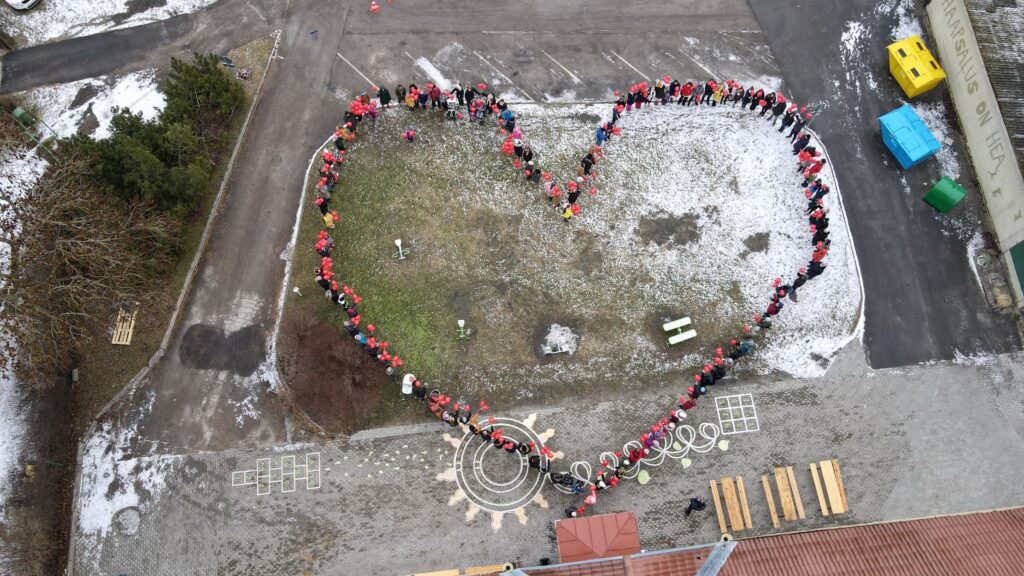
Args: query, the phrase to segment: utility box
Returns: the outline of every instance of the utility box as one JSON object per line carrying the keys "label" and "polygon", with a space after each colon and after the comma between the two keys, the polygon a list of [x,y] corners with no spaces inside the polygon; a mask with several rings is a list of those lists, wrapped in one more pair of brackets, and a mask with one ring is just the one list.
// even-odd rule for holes
{"label": "utility box", "polygon": [[965,189],[948,176],[943,176],[929,191],[924,197],[924,201],[931,205],[940,212],[947,213],[950,211],[966,197],[967,193]]}
{"label": "utility box", "polygon": [[908,97],[913,98],[932,89],[945,79],[946,75],[929,50],[922,42],[919,36],[915,35],[888,45],[890,71]]}
{"label": "utility box", "polygon": [[941,147],[940,143],[930,132],[925,124],[909,105],[905,105],[888,113],[879,118],[883,141],[905,170],[935,155]]}

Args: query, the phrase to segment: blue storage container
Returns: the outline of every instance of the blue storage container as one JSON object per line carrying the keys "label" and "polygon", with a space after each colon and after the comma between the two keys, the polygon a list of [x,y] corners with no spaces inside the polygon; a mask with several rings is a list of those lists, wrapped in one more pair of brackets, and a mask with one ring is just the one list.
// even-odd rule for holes
{"label": "blue storage container", "polygon": [[888,113],[879,118],[883,141],[905,170],[935,155],[942,146],[909,105],[905,105]]}

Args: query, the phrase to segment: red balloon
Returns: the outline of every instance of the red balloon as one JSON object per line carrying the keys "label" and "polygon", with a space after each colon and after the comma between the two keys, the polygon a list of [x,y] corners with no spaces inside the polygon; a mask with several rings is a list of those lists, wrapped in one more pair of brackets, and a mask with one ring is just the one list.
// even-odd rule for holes
{"label": "red balloon", "polygon": [[806,107],[801,107],[800,110],[801,113],[806,113],[807,109]]}
{"label": "red balloon", "polygon": [[483,83],[479,83],[478,82],[477,87],[479,90],[485,90],[487,89],[487,85]]}
{"label": "red balloon", "polygon": [[809,120],[813,117],[812,116],[810,113],[806,113],[805,116],[806,119]]}

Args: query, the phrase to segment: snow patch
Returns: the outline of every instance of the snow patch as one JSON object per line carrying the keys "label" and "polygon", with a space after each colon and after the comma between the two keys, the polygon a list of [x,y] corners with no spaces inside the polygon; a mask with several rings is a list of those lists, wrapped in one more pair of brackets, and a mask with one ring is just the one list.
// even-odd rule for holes
{"label": "snow patch", "polygon": [[984,292],[984,288],[977,266],[976,259],[979,253],[984,250],[984,240],[981,231],[977,230],[972,238],[967,244],[967,254],[968,262],[974,275],[980,289]]}
{"label": "snow patch", "polygon": [[961,168],[954,148],[945,142],[951,137],[953,131],[948,119],[945,103],[940,101],[935,103],[911,103],[912,108],[925,124],[933,135],[941,144],[940,150],[936,153],[935,158],[939,163],[941,168],[941,173],[955,179],[960,178]]}
{"label": "snow patch", "polygon": [[109,125],[113,115],[112,111],[114,107],[128,108],[137,113],[141,113],[144,119],[149,120],[155,119],[166,104],[166,100],[162,92],[158,88],[154,71],[143,71],[130,73],[119,78],[108,92],[102,93],[91,101],[93,112],[99,121],[99,125],[92,135],[97,139],[106,137],[110,135]]}
{"label": "snow patch", "polygon": [[448,89],[453,83],[448,80],[438,68],[425,57],[420,57],[415,60],[416,65],[420,67],[425,73],[432,83],[436,85],[442,90]]}
{"label": "snow patch", "polygon": [[24,37],[27,45],[35,45],[63,38],[96,34],[107,30],[128,28],[200,10],[212,4],[216,0],[164,0],[162,4],[115,22],[115,17],[128,13],[130,0],[46,0],[32,10],[16,13],[11,10],[4,10],[0,21],[11,35]]}
{"label": "snow patch", "polygon": [[568,327],[557,324],[552,324],[545,339],[545,346],[551,349],[564,351],[571,355],[577,351],[579,337]]}
{"label": "snow patch", "polygon": [[[0,360],[0,523],[4,520],[7,500],[14,485],[24,447],[26,427],[24,404],[19,384],[13,375],[13,359],[4,354]],[[35,148],[7,149],[0,153],[0,188],[4,197],[15,203],[38,182],[46,168],[48,162],[39,156]],[[10,270],[10,246],[0,241],[0,289],[5,284],[3,277]],[[0,350],[6,350],[11,346],[10,335],[0,329]],[[0,215],[7,210],[7,200],[0,200]]]}
{"label": "snow patch", "polygon": [[955,350],[952,363],[961,366],[983,366],[995,363],[997,359],[995,355],[990,353],[981,353],[973,355],[969,355],[965,354],[959,350]]}
{"label": "snow patch", "polygon": [[883,0],[876,5],[874,12],[876,16],[892,16],[896,21],[890,32],[890,40],[895,41],[904,39],[915,35],[922,36],[923,30],[915,11],[914,0]]}
{"label": "snow patch", "polygon": [[[16,481],[15,477],[19,469],[19,463],[24,445],[26,426],[23,409],[23,402],[17,381],[12,376],[12,359],[5,357],[0,366],[0,524],[4,521],[6,514],[6,504],[12,488]],[[7,333],[0,332],[0,347],[7,347],[10,343]]]}
{"label": "snow patch", "polygon": [[[142,515],[160,499],[166,475],[181,457],[175,456],[150,456],[134,458],[130,457],[132,440],[139,436],[138,427],[144,415],[151,411],[156,395],[150,394],[148,405],[143,406],[129,425],[116,429],[110,421],[106,422],[88,438],[84,447],[81,472],[78,523],[80,537],[95,542],[105,537],[113,525],[114,515],[120,510],[130,507],[137,507]],[[86,550],[99,550],[90,545]]]}
{"label": "snow patch", "polygon": [[[159,90],[155,70],[144,70],[111,78],[106,76],[36,89],[27,93],[27,102],[38,114],[41,120],[51,127],[61,138],[75,135],[89,109],[97,117],[98,127],[90,134],[94,138],[102,138],[110,135],[109,127],[113,107],[126,107],[150,120],[155,119],[166,104],[166,98]],[[74,102],[82,89],[94,90],[97,94],[84,102]]]}

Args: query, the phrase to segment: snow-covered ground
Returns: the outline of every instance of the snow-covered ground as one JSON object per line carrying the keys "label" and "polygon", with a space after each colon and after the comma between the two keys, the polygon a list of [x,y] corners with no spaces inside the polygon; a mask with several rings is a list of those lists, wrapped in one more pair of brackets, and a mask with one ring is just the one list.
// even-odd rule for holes
{"label": "snow-covered ground", "polygon": [[64,138],[77,132],[89,113],[95,116],[97,126],[89,132],[94,139],[109,136],[109,125],[113,107],[126,107],[143,114],[145,119],[154,119],[165,106],[165,97],[159,90],[155,70],[145,70],[114,77],[105,76],[35,89],[25,93],[26,103],[40,114],[42,120]]}
{"label": "snow-covered ground", "polygon": [[[112,78],[103,77],[36,89],[23,94],[24,103],[60,136],[69,136],[76,133],[88,114],[95,115],[96,123],[90,134],[94,139],[109,136],[109,125],[113,106],[128,107],[143,114],[147,118],[154,118],[165,105],[163,94],[158,90],[154,71],[143,71]],[[19,473],[25,442],[25,403],[17,383],[7,369],[0,372],[0,521],[15,476]],[[0,187],[4,197],[19,198],[39,180],[48,165],[45,152],[27,147],[0,152]],[[8,245],[0,242],[0,270],[5,270],[9,263],[10,254]],[[51,135],[41,129],[40,136],[45,138]],[[5,209],[0,199],[0,213]],[[0,350],[6,350],[1,342]],[[0,333],[0,340],[6,337]]]}
{"label": "snow-covered ground", "polygon": [[[24,447],[26,422],[23,411],[25,404],[16,383],[10,374],[10,363],[8,359],[0,368],[0,418],[0,524],[4,521],[6,514],[6,502],[10,495],[10,489],[16,482],[16,478],[20,471],[19,461]],[[4,346],[4,342],[0,341],[0,350]]]}
{"label": "snow-covered ground", "polygon": [[24,12],[16,12],[5,7],[0,12],[0,24],[4,25],[7,33],[21,40],[21,47],[35,45],[69,37],[85,36],[113,29],[128,28],[200,10],[212,4],[216,0],[164,0],[162,5],[129,15],[131,0],[43,0],[34,8]]}
{"label": "snow-covered ground", "polygon": [[165,476],[181,459],[175,456],[128,457],[130,441],[138,437],[138,425],[151,409],[156,396],[150,395],[148,404],[139,404],[132,421],[115,427],[109,422],[103,423],[87,440],[83,451],[78,504],[77,531],[78,541],[87,545],[81,547],[81,560],[95,564],[103,550],[106,535],[113,529],[129,535],[137,528],[139,519],[160,501]]}
{"label": "snow-covered ground", "polygon": [[[6,503],[18,474],[25,444],[25,401],[21,390],[11,371],[11,359],[6,357],[10,337],[0,329],[0,416],[0,521],[4,520]],[[9,197],[15,201],[37,182],[48,164],[30,149],[0,151],[0,189],[4,198]],[[0,242],[0,272],[6,272],[10,262],[10,252],[8,244]],[[4,200],[0,200],[0,213],[4,210]],[[0,288],[5,283],[0,276]]]}
{"label": "snow-covered ground", "polygon": [[[600,167],[599,196],[584,199],[582,221],[588,229],[602,239],[603,267],[625,271],[640,268],[643,273],[627,272],[624,277],[649,279],[649,286],[637,287],[645,297],[644,308],[650,311],[681,305],[672,285],[705,286],[706,290],[687,290],[685,306],[694,311],[713,308],[719,318],[733,318],[761,310],[770,296],[771,280],[780,275],[785,283],[810,259],[809,230],[803,210],[807,207],[788,140],[757,114],[730,107],[681,108],[672,106],[629,113],[620,122],[624,135],[605,146],[605,158]],[[824,198],[829,212],[832,246],[827,261],[829,270],[801,290],[799,303],[790,303],[776,319],[771,337],[751,364],[760,372],[782,371],[798,376],[822,375],[827,365],[815,359],[832,357],[850,338],[859,319],[861,301],[859,272],[832,168],[828,164],[822,176],[834,191]],[[572,114],[567,109],[518,106],[524,126],[559,124],[557,118]],[[669,242],[649,241],[642,236],[641,228],[654,219],[673,223],[675,235]],[[546,154],[562,146],[554,140],[535,143]],[[751,249],[749,242],[754,234],[765,238],[765,250]],[[740,288],[739,298],[723,298],[730,285]],[[692,237],[684,238],[687,222],[692,222]]]}

